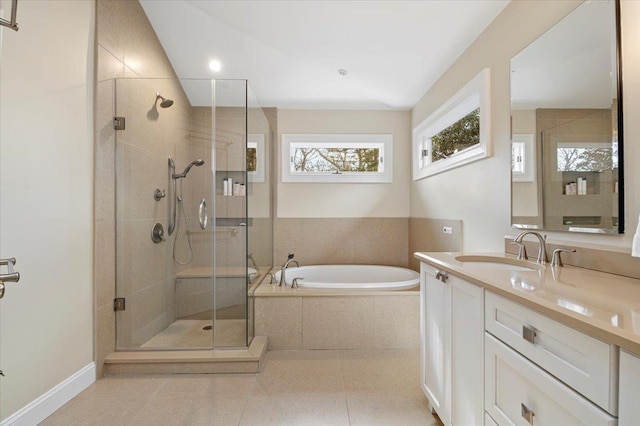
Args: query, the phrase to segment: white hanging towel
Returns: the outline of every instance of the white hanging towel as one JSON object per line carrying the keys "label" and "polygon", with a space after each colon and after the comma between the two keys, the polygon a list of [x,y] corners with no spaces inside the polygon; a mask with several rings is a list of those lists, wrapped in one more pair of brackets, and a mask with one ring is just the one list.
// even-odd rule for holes
{"label": "white hanging towel", "polygon": [[640,257],[640,218],[639,216],[639,221],[637,229],[635,234],[633,238],[632,251],[632,256],[635,257]]}

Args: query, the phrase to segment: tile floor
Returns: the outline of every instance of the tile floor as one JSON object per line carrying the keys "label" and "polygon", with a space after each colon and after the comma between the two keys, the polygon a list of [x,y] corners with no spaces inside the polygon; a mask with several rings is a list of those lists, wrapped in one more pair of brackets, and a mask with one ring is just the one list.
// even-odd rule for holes
{"label": "tile floor", "polygon": [[102,378],[44,421],[43,425],[248,425],[415,425],[430,426],[441,425],[438,419],[429,413],[426,400],[419,386],[419,352],[414,350],[331,350],[327,351],[272,351],[268,353],[261,374],[115,376]]}

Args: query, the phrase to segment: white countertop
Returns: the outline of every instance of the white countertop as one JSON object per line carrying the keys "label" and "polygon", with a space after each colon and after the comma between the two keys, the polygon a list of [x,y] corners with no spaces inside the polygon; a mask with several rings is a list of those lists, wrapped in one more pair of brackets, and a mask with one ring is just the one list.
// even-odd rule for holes
{"label": "white countertop", "polygon": [[[636,354],[640,356],[640,280],[571,266],[555,267],[528,262],[535,270],[529,271],[517,271],[475,263],[467,263],[456,260],[457,256],[473,254],[468,253],[433,252],[431,253],[414,253],[417,259],[482,287],[540,312],[571,327]],[[503,258],[515,260],[513,256],[502,253],[481,253],[477,255]]]}

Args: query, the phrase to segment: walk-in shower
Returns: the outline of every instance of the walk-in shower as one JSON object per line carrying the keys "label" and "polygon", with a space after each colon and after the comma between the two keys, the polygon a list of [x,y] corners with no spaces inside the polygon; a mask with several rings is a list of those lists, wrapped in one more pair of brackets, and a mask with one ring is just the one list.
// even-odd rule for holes
{"label": "walk-in shower", "polygon": [[[253,287],[271,268],[273,259],[272,166],[273,112],[260,108],[245,80],[188,80],[121,78],[115,84],[115,116],[126,118],[126,128],[115,131],[116,263],[116,350],[205,349],[248,347],[253,337]],[[142,101],[151,93],[156,95],[155,105],[165,108],[160,116],[149,114],[149,104]],[[245,190],[224,192],[224,181],[244,186]],[[161,238],[150,238],[149,229],[167,229]],[[255,162],[255,140],[259,141],[262,158]],[[262,168],[257,179],[256,167]]]}

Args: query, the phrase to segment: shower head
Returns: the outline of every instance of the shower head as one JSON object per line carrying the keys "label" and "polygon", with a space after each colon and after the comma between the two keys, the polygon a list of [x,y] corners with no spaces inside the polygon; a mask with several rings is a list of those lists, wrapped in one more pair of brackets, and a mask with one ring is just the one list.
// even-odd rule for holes
{"label": "shower head", "polygon": [[199,167],[205,164],[204,160],[200,159],[197,159],[188,164],[184,170],[182,174],[174,174],[172,175],[173,179],[177,179],[186,177],[186,176],[192,167],[195,166]]}
{"label": "shower head", "polygon": [[160,105],[163,108],[167,108],[172,106],[174,102],[172,99],[169,99],[162,97],[158,91],[156,94],[156,104],[159,98],[161,100]]}

